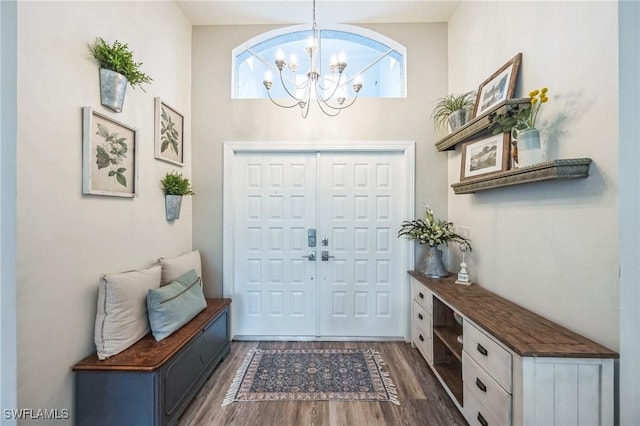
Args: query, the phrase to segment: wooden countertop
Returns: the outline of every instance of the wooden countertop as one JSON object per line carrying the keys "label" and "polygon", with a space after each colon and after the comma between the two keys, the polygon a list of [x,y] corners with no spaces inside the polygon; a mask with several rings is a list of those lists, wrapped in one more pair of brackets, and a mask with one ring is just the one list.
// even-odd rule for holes
{"label": "wooden countertop", "polygon": [[476,284],[469,286],[455,284],[455,278],[432,279],[416,271],[409,271],[410,275],[461,314],[485,330],[520,356],[548,357],[619,358],[618,353],[607,348],[493,293]]}
{"label": "wooden countertop", "polygon": [[150,333],[130,347],[119,353],[105,360],[99,360],[94,353],[72,367],[74,371],[98,370],[121,371],[152,371],[159,368],[199,332],[227,306],[231,303],[231,299],[213,299],[207,298],[207,307],[186,324],[168,337],[158,342]]}

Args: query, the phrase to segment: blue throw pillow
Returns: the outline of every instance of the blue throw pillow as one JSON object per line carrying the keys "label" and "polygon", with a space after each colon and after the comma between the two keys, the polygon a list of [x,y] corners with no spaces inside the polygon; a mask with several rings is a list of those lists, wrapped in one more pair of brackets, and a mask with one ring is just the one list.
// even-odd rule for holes
{"label": "blue throw pillow", "polygon": [[152,334],[157,341],[164,339],[188,322],[207,306],[203,291],[199,284],[200,280],[195,270],[191,270],[166,286],[154,289],[150,289],[147,295],[147,307]]}

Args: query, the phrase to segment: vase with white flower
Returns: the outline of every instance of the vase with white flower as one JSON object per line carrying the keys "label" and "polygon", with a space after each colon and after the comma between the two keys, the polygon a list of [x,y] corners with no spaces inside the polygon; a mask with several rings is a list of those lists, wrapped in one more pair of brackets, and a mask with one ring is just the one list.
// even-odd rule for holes
{"label": "vase with white flower", "polygon": [[548,89],[545,87],[541,89],[535,89],[529,93],[530,103],[521,108],[515,108],[503,114],[490,114],[489,119],[493,124],[491,128],[494,135],[504,132],[511,132],[512,142],[512,153],[513,165],[517,167],[525,167],[542,162],[544,158],[541,147],[539,130],[535,127],[539,112],[542,104],[548,101],[547,93]]}
{"label": "vase with white flower", "polygon": [[421,244],[429,245],[425,259],[419,270],[428,277],[433,278],[441,278],[446,277],[450,274],[446,269],[442,260],[442,251],[437,247],[442,244],[446,245],[450,242],[455,242],[462,245],[466,251],[471,251],[470,239],[462,236],[455,232],[453,223],[436,218],[432,209],[427,206],[424,218],[410,221],[403,221],[400,229],[398,233],[398,237],[404,237],[410,240],[414,240]]}

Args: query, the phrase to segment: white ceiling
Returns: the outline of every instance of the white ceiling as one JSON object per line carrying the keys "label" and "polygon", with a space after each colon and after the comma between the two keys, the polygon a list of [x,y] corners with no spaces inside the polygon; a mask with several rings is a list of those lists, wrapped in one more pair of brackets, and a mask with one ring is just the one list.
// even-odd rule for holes
{"label": "white ceiling", "polygon": [[[461,0],[416,0],[412,1],[396,0],[353,0],[349,1],[331,0],[316,0],[316,18],[318,25],[329,24],[386,23],[447,22]],[[310,23],[312,19],[312,0],[290,0],[278,1],[256,0],[174,0],[193,25],[236,25],[259,24],[297,24]]]}

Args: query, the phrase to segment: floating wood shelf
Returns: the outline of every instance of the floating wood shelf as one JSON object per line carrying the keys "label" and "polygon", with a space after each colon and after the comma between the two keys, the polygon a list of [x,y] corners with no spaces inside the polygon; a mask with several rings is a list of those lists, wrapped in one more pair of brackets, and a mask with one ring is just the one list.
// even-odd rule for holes
{"label": "floating wood shelf", "polygon": [[502,114],[516,106],[528,105],[530,102],[530,98],[516,98],[504,100],[466,124],[443,138],[435,144],[438,151],[443,151],[455,149],[455,146],[460,143],[489,132],[490,122],[488,116],[494,112]]}
{"label": "floating wood shelf", "polygon": [[561,159],[545,162],[530,166],[507,171],[452,184],[455,194],[465,194],[474,193],[478,191],[534,182],[553,180],[581,178],[586,178],[589,173],[589,168],[592,161],[590,158],[580,158],[576,159]]}

